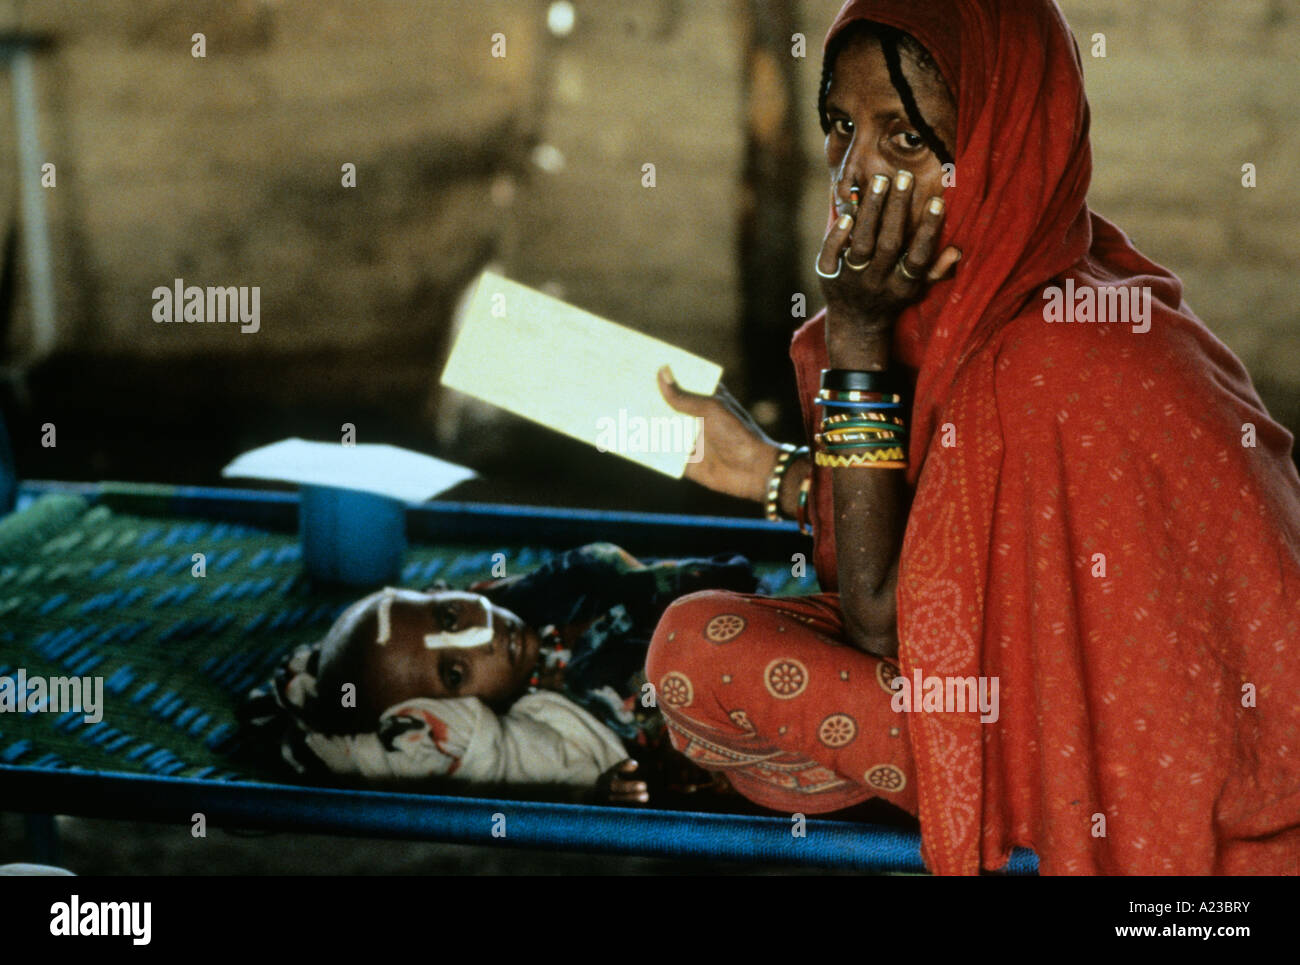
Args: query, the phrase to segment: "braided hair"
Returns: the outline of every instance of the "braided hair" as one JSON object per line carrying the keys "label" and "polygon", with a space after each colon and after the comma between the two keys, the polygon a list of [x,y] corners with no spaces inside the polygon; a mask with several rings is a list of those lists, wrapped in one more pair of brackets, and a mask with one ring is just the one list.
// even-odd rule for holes
{"label": "braided hair", "polygon": [[834,65],[841,50],[852,40],[862,37],[875,37],[880,43],[892,84],[899,95],[909,120],[916,128],[923,141],[943,164],[953,163],[953,157],[941,139],[920,113],[911,86],[902,73],[899,50],[903,49],[913,56],[921,67],[942,80],[938,67],[923,46],[909,34],[895,28],[869,21],[855,21],[835,36],[828,46],[824,56],[818,98],[818,116],[824,133],[829,133],[831,125],[826,110],[826,103],[832,81]]}

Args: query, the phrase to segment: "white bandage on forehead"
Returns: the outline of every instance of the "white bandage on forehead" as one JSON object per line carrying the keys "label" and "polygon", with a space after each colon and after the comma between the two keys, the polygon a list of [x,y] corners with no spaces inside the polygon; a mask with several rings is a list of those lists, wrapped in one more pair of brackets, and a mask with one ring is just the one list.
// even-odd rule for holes
{"label": "white bandage on forehead", "polygon": [[493,638],[493,628],[492,611],[486,599],[475,594],[455,592],[446,595],[465,602],[462,606],[462,623],[471,618],[477,608],[482,610],[484,624],[476,626],[469,626],[457,631],[444,631],[424,635],[425,648],[434,649],[449,647],[470,648],[489,644]]}
{"label": "white bandage on forehead", "polygon": [[382,645],[387,644],[391,638],[391,609],[396,596],[396,590],[390,587],[384,589],[378,608],[378,627],[376,643]]}
{"label": "white bandage on forehead", "polygon": [[[477,610],[481,610],[483,617],[483,625],[469,626],[457,631],[442,631],[424,635],[424,644],[429,650],[447,647],[472,648],[490,643],[493,638],[493,628],[492,611],[486,600],[478,595],[470,593],[453,592],[443,595],[461,602],[462,622],[473,619]],[[377,610],[378,625],[376,643],[385,646],[391,639],[391,610],[399,591],[391,586],[383,590]]]}

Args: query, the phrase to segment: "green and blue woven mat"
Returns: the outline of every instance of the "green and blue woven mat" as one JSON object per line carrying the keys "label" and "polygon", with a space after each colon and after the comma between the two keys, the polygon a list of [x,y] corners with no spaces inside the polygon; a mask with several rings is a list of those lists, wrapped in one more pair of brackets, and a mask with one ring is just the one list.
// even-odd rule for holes
{"label": "green and blue woven mat", "polygon": [[[73,494],[50,493],[0,521],[0,676],[95,677],[104,679],[102,721],[89,724],[79,711],[0,713],[0,763],[38,768],[128,772],[218,780],[284,781],[284,773],[256,773],[240,758],[234,712],[238,699],[267,676],[287,650],[319,638],[341,610],[361,595],[358,591],[314,585],[302,572],[298,536],[231,522],[123,512]],[[400,582],[418,588],[440,579],[456,587],[490,576],[494,553],[505,552],[514,571],[526,572],[568,547],[456,543],[410,546]],[[754,560],[764,592],[789,595],[816,591],[813,575],[794,579],[788,562]],[[195,553],[204,553],[206,576],[193,575]]]}

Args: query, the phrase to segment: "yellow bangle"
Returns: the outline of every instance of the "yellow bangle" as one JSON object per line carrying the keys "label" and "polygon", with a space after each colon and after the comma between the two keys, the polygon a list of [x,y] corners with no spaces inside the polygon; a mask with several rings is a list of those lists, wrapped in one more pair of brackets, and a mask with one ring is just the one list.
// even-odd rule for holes
{"label": "yellow bangle", "polygon": [[851,455],[839,455],[819,451],[814,454],[815,464],[820,467],[845,468],[907,468],[906,455],[901,446],[896,448],[874,451],[868,451]]}

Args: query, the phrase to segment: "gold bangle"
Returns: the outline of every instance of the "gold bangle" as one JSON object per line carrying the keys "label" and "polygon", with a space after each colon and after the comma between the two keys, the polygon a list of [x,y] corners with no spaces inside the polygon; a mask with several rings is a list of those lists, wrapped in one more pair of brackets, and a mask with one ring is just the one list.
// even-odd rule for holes
{"label": "gold bangle", "polygon": [[845,422],[868,421],[903,427],[905,423],[901,417],[873,411],[864,411],[860,412],[833,414],[827,415],[822,418],[822,426],[829,426]]}
{"label": "gold bangle", "polygon": [[838,390],[820,389],[817,396],[818,398],[829,401],[852,402],[873,402],[902,403],[902,396],[896,393],[861,390]]}
{"label": "gold bangle", "polygon": [[813,440],[819,445],[827,445],[878,442],[882,442],[902,439],[897,433],[885,431],[854,430],[854,431],[841,430],[834,432],[816,433]]}
{"label": "gold bangle", "polygon": [[809,452],[808,447],[797,447],[788,443],[783,443],[771,475],[768,480],[765,497],[765,517],[768,521],[779,522],[782,518],[779,511],[779,503],[780,489],[783,477],[790,464],[797,454]]}

